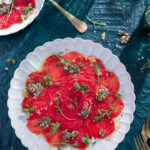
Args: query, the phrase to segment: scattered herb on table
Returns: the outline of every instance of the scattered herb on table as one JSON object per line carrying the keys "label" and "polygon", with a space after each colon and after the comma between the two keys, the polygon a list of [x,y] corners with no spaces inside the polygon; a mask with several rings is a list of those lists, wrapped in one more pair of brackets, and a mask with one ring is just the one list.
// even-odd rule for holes
{"label": "scattered herb on table", "polygon": [[75,96],[74,100],[74,104],[77,106],[78,106],[77,99]]}
{"label": "scattered herb on table", "polygon": [[15,6],[15,4],[14,0],[12,0],[12,2],[10,10],[8,14],[8,16],[6,20],[5,25],[6,25],[12,13]]}
{"label": "scattered herb on table", "polygon": [[116,95],[115,93],[115,97],[119,97],[117,98],[121,97],[121,94],[117,93]]}
{"label": "scattered herb on table", "polygon": [[97,25],[102,26],[106,26],[107,24],[106,23],[102,23],[97,21],[95,21],[92,19],[90,19],[87,15],[86,17],[87,21],[88,21],[93,24],[95,30],[96,26]]}
{"label": "scattered herb on table", "polygon": [[88,134],[86,133],[84,137],[82,138],[82,142],[85,143],[86,146],[88,147],[90,143],[91,139],[90,141]]}
{"label": "scattered herb on table", "polygon": [[[36,108],[32,107],[30,108],[25,108],[24,107],[23,112],[30,116],[32,111],[33,113],[35,109]],[[28,107],[28,106],[27,105],[27,107]],[[30,106],[29,105],[29,107],[30,107]]]}
{"label": "scattered herb on table", "polygon": [[54,123],[52,123],[52,126],[50,131],[51,135],[52,135],[57,132],[57,131],[60,127],[62,125],[58,122]]}
{"label": "scattered herb on table", "polygon": [[59,105],[60,103],[59,99],[58,98],[56,102],[55,109],[56,107],[58,112],[59,111],[62,116],[68,120],[77,120],[75,119],[71,119],[67,117],[64,115],[62,110]]}
{"label": "scattered herb on table", "polygon": [[94,63],[95,68],[95,72],[97,75],[98,82],[99,84],[99,79],[102,74],[101,70],[100,72],[101,68],[101,67],[99,63],[98,64]]}
{"label": "scattered herb on table", "polygon": [[114,106],[113,108],[109,103],[109,109],[107,110],[102,109],[100,110],[98,109],[99,116],[94,117],[93,122],[102,121],[106,115],[110,120],[110,116],[113,110],[114,110]]}
{"label": "scattered herb on table", "polygon": [[147,62],[140,68],[141,73],[142,71],[143,73],[145,69],[150,69],[150,58],[147,58]]}
{"label": "scattered herb on table", "polygon": [[20,24],[25,20],[28,18],[31,13],[31,11],[34,7],[35,6],[31,3],[29,3],[28,6],[21,10],[19,11],[24,13],[21,15],[20,22],[19,21]]}

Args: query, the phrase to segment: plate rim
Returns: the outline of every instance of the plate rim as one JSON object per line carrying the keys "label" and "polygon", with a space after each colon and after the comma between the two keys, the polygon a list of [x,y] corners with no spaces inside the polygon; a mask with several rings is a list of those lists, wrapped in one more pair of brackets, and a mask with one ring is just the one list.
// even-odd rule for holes
{"label": "plate rim", "polygon": [[11,88],[12,90],[12,86],[11,84],[14,79],[15,79],[15,75],[17,71],[21,68],[21,64],[26,60],[27,60],[27,59],[30,55],[35,53],[36,49],[40,47],[43,47],[49,43],[53,43],[58,42],[62,40],[80,40],[84,41],[89,42],[100,45],[102,48],[107,49],[112,56],[118,59],[120,64],[124,67],[125,71],[128,75],[130,78],[130,85],[131,85],[133,89],[132,93],[133,97],[134,100],[132,104],[133,104],[133,110],[131,116],[132,116],[131,121],[129,124],[128,122],[128,127],[129,127],[127,131],[123,136],[122,140],[119,142],[117,142],[117,144],[115,148],[113,149],[116,149],[119,144],[124,140],[126,134],[129,132],[131,124],[133,122],[135,109],[136,108],[135,101],[136,97],[134,91],[134,86],[131,80],[131,76],[130,75],[127,71],[125,65],[120,61],[119,57],[113,54],[110,49],[103,47],[104,46],[99,43],[93,42],[92,40],[79,38],[72,38],[68,37],[66,38],[62,38],[56,39],[52,41],[47,42],[40,46],[38,46],[23,59],[20,63],[18,67],[15,71],[13,76],[10,82],[10,87],[8,91],[8,99],[7,103],[8,109],[8,115],[10,119],[11,123],[11,125],[14,129],[17,136],[21,141],[24,146],[29,147],[29,146],[25,144],[20,136],[19,137],[16,131],[16,129],[12,122],[12,119],[10,113],[11,108],[9,106],[9,102],[10,96],[9,96]]}

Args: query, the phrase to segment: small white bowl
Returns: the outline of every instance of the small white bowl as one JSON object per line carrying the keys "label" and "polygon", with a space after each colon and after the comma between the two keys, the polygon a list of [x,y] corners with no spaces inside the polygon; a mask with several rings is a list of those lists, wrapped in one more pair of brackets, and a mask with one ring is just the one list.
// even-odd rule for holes
{"label": "small white bowl", "polygon": [[42,8],[45,1],[46,0],[36,0],[36,3],[35,8],[32,15],[26,20],[21,24],[15,24],[8,28],[9,29],[0,30],[0,36],[8,35],[14,33],[18,32],[18,31],[22,30],[26,27],[31,23],[33,22],[33,21],[38,15]]}

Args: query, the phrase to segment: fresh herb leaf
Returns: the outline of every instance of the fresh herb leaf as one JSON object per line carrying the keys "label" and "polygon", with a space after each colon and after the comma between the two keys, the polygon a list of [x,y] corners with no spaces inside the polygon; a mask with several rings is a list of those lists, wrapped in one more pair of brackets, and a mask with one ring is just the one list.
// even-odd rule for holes
{"label": "fresh herb leaf", "polygon": [[74,87],[78,89],[78,90],[82,90],[88,87],[88,85],[84,84],[79,85],[78,81],[77,83],[76,81],[74,84]]}
{"label": "fresh herb leaf", "polygon": [[75,82],[74,85],[74,87],[78,89],[79,90],[80,90],[80,86],[78,82]]}
{"label": "fresh herb leaf", "polygon": [[60,103],[59,99],[58,98],[56,102],[55,109],[56,107],[58,112],[59,111],[62,116],[68,120],[77,120],[75,119],[71,119],[67,117],[64,115],[62,110],[59,105]]}
{"label": "fresh herb leaf", "polygon": [[58,122],[54,123],[52,123],[52,126],[50,131],[51,135],[52,135],[57,132],[57,131],[60,127],[62,125]]}
{"label": "fresh herb leaf", "polygon": [[54,55],[60,60],[56,65],[59,66],[61,64],[66,64],[71,63],[71,61],[67,59],[64,59],[59,56],[61,54],[57,53],[51,53]]}
{"label": "fresh herb leaf", "polygon": [[43,79],[46,80],[50,81],[51,79],[52,78],[48,75],[43,76]]}
{"label": "fresh herb leaf", "polygon": [[106,115],[110,120],[110,116],[113,110],[114,110],[114,106],[113,108],[109,103],[109,109],[107,110],[103,110],[105,109],[98,110],[99,116],[94,117],[93,122],[102,121]]}
{"label": "fresh herb leaf", "polygon": [[150,58],[147,58],[147,62],[140,68],[141,73],[142,71],[143,73],[145,69],[150,69]]}
{"label": "fresh herb leaf", "polygon": [[99,63],[98,64],[94,63],[95,69],[95,73],[97,74],[98,82],[99,84],[99,80],[101,71],[100,72],[101,68],[101,67]]}
{"label": "fresh herb leaf", "polygon": [[32,112],[36,109],[33,107],[29,108],[26,108],[22,110],[23,112],[30,116],[31,115],[31,111]]}
{"label": "fresh herb leaf", "polygon": [[60,86],[60,82],[56,82],[55,85],[56,86]]}
{"label": "fresh herb leaf", "polygon": [[87,21],[88,21],[93,24],[94,28],[95,29],[96,29],[96,25],[102,26],[106,26],[108,24],[104,23],[101,23],[97,21],[95,21],[92,19],[90,19],[87,15],[86,17]]}
{"label": "fresh herb leaf", "polygon": [[23,9],[19,11],[24,13],[22,14],[19,22],[20,24],[25,20],[28,18],[28,13],[31,13],[31,11],[34,7],[35,6],[31,3],[29,3],[28,6],[27,6]]}
{"label": "fresh herb leaf", "polygon": [[74,100],[74,104],[77,106],[78,106],[77,99],[75,96]]}
{"label": "fresh herb leaf", "polygon": [[87,93],[91,91],[87,90],[85,92]]}
{"label": "fresh herb leaf", "polygon": [[116,95],[115,93],[115,97],[119,97],[117,98],[121,97],[121,94],[117,93]]}
{"label": "fresh herb leaf", "polygon": [[82,138],[82,142],[85,143],[86,146],[88,147],[90,143],[91,139],[90,141],[88,134],[86,133],[84,137]]}
{"label": "fresh herb leaf", "polygon": [[85,84],[81,84],[83,85],[80,85],[80,89],[84,89],[89,86]]}
{"label": "fresh herb leaf", "polygon": [[8,14],[8,16],[6,20],[5,25],[6,25],[12,13],[15,6],[15,4],[14,0],[12,0],[12,2],[10,10]]}
{"label": "fresh herb leaf", "polygon": [[25,106],[30,107],[27,103]]}
{"label": "fresh herb leaf", "polygon": [[52,86],[53,84],[53,82],[51,81],[49,81],[49,86]]}

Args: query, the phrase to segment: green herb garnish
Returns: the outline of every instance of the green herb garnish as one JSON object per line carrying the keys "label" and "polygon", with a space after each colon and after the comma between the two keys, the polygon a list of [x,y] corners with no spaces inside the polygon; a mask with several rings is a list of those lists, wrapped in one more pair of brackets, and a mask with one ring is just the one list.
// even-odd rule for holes
{"label": "green herb garnish", "polygon": [[51,53],[54,55],[58,58],[59,58],[60,61],[55,65],[59,66],[61,64],[66,64],[71,63],[71,61],[67,59],[64,59],[59,56],[60,55],[60,51],[59,53]]}
{"label": "green herb garnish", "polygon": [[48,75],[46,75],[42,77],[44,78],[42,79],[46,80],[44,83],[45,86],[52,86],[53,84],[53,82],[49,80],[51,80],[51,77]]}
{"label": "green herb garnish", "polygon": [[[23,109],[23,112],[30,116],[31,115],[31,111],[32,112],[36,109],[33,107],[29,108],[27,108]],[[30,106],[29,105],[29,107],[30,107]]]}
{"label": "green herb garnish", "polygon": [[121,97],[121,94],[117,93],[116,95],[115,93],[115,97],[119,97],[117,98]]}
{"label": "green herb garnish", "polygon": [[82,142],[85,143],[86,146],[88,147],[90,143],[91,139],[90,141],[88,134],[86,133],[84,137],[82,138]]}
{"label": "green herb garnish", "polygon": [[75,96],[74,100],[74,104],[77,106],[78,106],[77,99]]}
{"label": "green herb garnish", "polygon": [[77,120],[75,119],[71,119],[67,117],[64,115],[62,110],[59,105],[60,103],[59,99],[58,98],[56,102],[55,109],[56,107],[58,112],[59,111],[62,116],[68,120]]}
{"label": "green herb garnish", "polygon": [[99,83],[100,74],[101,70],[100,72],[101,68],[101,67],[99,63],[98,64],[94,63],[95,69],[95,73],[97,74],[98,82]]}
{"label": "green herb garnish", "polygon": [[74,84],[74,87],[78,89],[78,90],[82,90],[88,87],[88,85],[84,84],[79,85],[78,81],[77,83],[76,81]]}
{"label": "green herb garnish", "polygon": [[80,143],[76,142],[73,144],[66,143],[69,141],[64,141],[66,142],[59,142],[51,144],[53,145],[58,145],[69,146],[73,147],[76,146],[76,148],[79,144]]}
{"label": "green herb garnish", "polygon": [[14,6],[15,8],[15,4],[14,0],[12,0],[11,8],[8,14],[8,16],[6,20],[5,25],[6,25],[13,11]]}
{"label": "green herb garnish", "polygon": [[140,68],[141,73],[142,71],[143,73],[145,69],[150,69],[150,58],[147,58],[147,62]]}
{"label": "green herb garnish", "polygon": [[111,107],[107,110],[103,110],[105,109],[98,110],[99,116],[94,117],[93,122],[102,121],[106,115],[110,120],[110,116],[113,110],[114,110],[114,106],[113,108],[109,103],[109,107]]}
{"label": "green herb garnish", "polygon": [[60,82],[56,82],[55,85],[56,86],[60,86]]}
{"label": "green herb garnish", "polygon": [[32,8],[34,8],[34,5],[31,3],[29,3],[28,6],[21,10],[19,11],[22,12],[23,12],[23,14],[20,19],[20,23],[19,21],[20,24],[25,20],[28,18],[28,13],[30,13]]}
{"label": "green herb garnish", "polygon": [[57,132],[57,131],[60,127],[62,125],[58,122],[54,123],[52,123],[52,128],[51,126],[50,134],[52,135]]}
{"label": "green herb garnish", "polygon": [[87,21],[88,21],[93,24],[95,30],[96,26],[97,25],[102,26],[106,26],[108,24],[104,23],[101,23],[97,21],[95,21],[92,19],[90,19],[87,15],[86,17]]}

